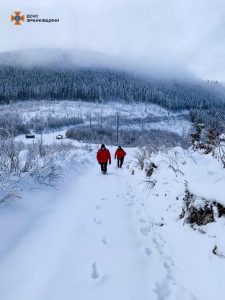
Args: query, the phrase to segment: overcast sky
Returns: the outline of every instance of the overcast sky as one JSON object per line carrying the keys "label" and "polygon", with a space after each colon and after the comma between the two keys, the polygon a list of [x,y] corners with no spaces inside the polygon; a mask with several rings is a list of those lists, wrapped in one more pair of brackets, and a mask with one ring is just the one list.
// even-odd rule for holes
{"label": "overcast sky", "polygon": [[[141,66],[163,69],[179,70],[183,69],[192,72],[199,77],[225,81],[225,0],[219,0],[87,0],[1,0],[0,9],[0,51],[5,51],[28,48],[49,47],[78,49],[92,51],[97,51],[107,55],[127,59]],[[26,23],[21,26],[15,26],[9,21],[10,15],[16,10],[20,10],[25,14],[38,14],[42,18],[59,18],[61,22],[52,24],[34,24]]]}

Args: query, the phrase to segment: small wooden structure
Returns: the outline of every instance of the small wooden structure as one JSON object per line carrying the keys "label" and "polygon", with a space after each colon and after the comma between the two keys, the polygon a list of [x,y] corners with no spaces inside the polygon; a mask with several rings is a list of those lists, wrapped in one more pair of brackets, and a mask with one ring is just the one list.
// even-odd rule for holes
{"label": "small wooden structure", "polygon": [[34,139],[35,137],[35,135],[33,134],[26,134],[26,138],[29,139]]}

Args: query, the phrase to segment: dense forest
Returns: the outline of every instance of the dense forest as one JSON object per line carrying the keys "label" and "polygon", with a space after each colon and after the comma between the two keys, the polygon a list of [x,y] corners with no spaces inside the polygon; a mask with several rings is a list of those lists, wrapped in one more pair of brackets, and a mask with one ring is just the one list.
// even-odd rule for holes
{"label": "dense forest", "polygon": [[2,65],[0,68],[0,104],[8,103],[13,101],[36,100],[77,100],[105,102],[110,101],[118,101],[135,102],[139,101],[157,104],[164,108],[174,111],[189,110],[192,122],[207,122],[214,126],[218,126],[218,114],[220,114],[220,119],[224,120],[225,110],[225,88],[217,82],[201,81],[178,81],[153,79],[137,76],[120,71],[101,69],[81,68],[39,67],[27,67]]}
{"label": "dense forest", "polygon": [[186,83],[155,80],[137,77],[124,72],[104,70],[83,69],[73,70],[66,69],[66,70],[40,67],[30,68],[26,68],[7,66],[0,66],[0,103],[7,103],[11,101],[39,99],[54,100],[63,99],[76,100],[95,101],[124,100],[128,102],[135,101],[145,101],[157,104],[165,108],[173,110],[178,110],[196,108],[208,109],[214,107],[225,107],[225,90],[218,83],[204,82],[186,82]]}

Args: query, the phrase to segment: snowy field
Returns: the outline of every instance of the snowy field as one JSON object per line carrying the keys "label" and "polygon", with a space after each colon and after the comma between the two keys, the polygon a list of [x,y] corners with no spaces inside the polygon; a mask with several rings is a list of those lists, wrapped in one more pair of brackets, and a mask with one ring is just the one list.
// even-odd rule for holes
{"label": "snowy field", "polygon": [[[95,145],[91,146],[91,151],[84,150],[84,145],[74,141],[77,151],[76,161],[70,167],[65,160],[64,175],[56,190],[48,188],[40,190],[24,190],[23,198],[3,204],[0,209],[0,294],[2,300],[62,300],[190,300],[223,300],[225,293],[225,259],[224,217],[216,217],[215,222],[200,226],[185,223],[185,216],[180,218],[184,204],[185,188],[199,197],[202,201],[217,202],[224,205],[224,169],[219,161],[210,155],[206,155],[190,150],[185,151],[178,147],[165,153],[152,154],[151,158],[146,158],[145,165],[152,161],[157,167],[151,177],[146,177],[145,172],[139,168],[136,157],[137,149],[127,149],[126,161],[123,169],[117,169],[114,159],[107,175],[102,175],[95,159],[97,149]],[[44,140],[52,141],[54,137],[43,135]],[[112,155],[116,148],[109,147]],[[212,253],[216,245],[218,252]],[[62,143],[69,142],[63,139]]]}
{"label": "snowy field", "polygon": [[[112,115],[118,111],[122,114],[132,118],[141,116],[146,117],[147,115],[162,116],[176,116],[180,113],[173,113],[168,111],[157,105],[150,103],[151,104],[139,103],[135,102],[130,104],[127,104],[123,102],[111,102],[103,104],[94,102],[76,101],[63,101],[27,101],[16,103],[12,103],[9,105],[4,105],[0,106],[0,111],[9,112],[13,111],[18,113],[27,121],[36,116],[46,117],[52,114],[56,117],[60,118],[66,116],[71,117],[73,116],[82,117],[91,112],[98,114],[102,113],[106,116]],[[185,114],[185,111],[181,112]]]}
{"label": "snowy field", "polygon": [[105,103],[106,104],[80,101],[23,101],[25,102],[14,103],[7,105],[0,106],[0,115],[3,114],[11,113],[12,111],[20,116],[25,124],[29,123],[33,118],[38,120],[41,118],[45,120],[52,118],[60,119],[65,118],[79,118],[84,121],[84,125],[88,125],[90,122],[90,118],[93,125],[100,124],[104,126],[115,126],[115,117],[118,112],[120,116],[120,129],[126,129],[149,130],[153,129],[166,130],[176,133],[181,136],[186,136],[191,127],[191,125],[187,117],[189,112],[183,111],[177,113],[169,111],[155,104],[135,103],[126,104],[126,103],[115,102]]}

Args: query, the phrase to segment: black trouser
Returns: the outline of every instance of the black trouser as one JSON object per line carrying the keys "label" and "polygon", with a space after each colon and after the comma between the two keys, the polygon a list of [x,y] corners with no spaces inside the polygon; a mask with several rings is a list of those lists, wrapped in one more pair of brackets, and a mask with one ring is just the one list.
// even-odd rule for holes
{"label": "black trouser", "polygon": [[101,167],[101,171],[103,172],[107,172],[107,162],[105,163],[100,163]]}
{"label": "black trouser", "polygon": [[117,164],[118,168],[122,168],[123,163],[124,161],[124,157],[122,158],[117,158]]}

